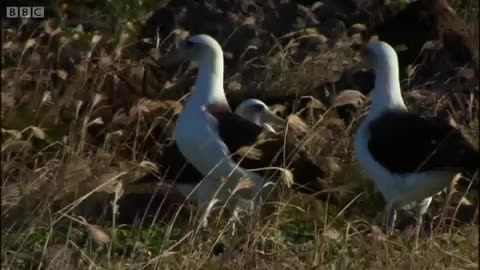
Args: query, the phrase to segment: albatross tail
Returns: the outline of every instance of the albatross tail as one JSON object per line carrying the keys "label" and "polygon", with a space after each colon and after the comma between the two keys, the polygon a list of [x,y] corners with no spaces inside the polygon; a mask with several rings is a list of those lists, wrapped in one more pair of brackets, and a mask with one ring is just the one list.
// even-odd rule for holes
{"label": "albatross tail", "polygon": [[432,162],[437,162],[441,167],[452,168],[456,168],[462,170],[474,172],[479,169],[480,155],[479,150],[474,147],[464,136],[461,131],[455,128],[451,128],[449,134],[439,146],[436,152],[432,158]]}
{"label": "albatross tail", "polygon": [[480,151],[471,147],[465,147],[465,150],[459,150],[463,152],[464,153],[460,156],[462,157],[460,163],[465,170],[474,172],[475,171],[479,169],[480,157]]}

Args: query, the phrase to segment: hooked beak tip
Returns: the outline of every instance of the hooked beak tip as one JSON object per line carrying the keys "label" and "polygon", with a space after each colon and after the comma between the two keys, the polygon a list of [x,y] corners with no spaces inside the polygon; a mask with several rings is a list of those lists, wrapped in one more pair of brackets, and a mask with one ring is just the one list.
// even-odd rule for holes
{"label": "hooked beak tip", "polygon": [[269,131],[276,134],[278,132],[269,124],[265,124],[264,127]]}
{"label": "hooked beak tip", "polygon": [[271,132],[277,133],[275,132],[277,132],[273,127],[273,126],[278,127],[276,126],[280,127],[285,125],[285,120],[275,114],[271,111],[266,111],[264,114],[264,122],[269,124],[265,124],[269,130],[275,130]]}

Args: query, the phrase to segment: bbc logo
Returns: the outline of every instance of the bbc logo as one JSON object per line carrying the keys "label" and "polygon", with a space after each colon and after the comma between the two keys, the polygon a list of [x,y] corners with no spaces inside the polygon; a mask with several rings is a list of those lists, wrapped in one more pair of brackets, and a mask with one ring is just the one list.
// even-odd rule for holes
{"label": "bbc logo", "polygon": [[38,7],[16,6],[7,6],[6,9],[6,18],[44,18],[44,7]]}

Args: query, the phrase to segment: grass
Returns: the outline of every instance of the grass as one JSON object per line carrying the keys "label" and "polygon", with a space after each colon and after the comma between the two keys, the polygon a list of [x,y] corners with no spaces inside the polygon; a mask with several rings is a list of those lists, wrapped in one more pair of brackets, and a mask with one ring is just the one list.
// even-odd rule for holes
{"label": "grass", "polygon": [[[135,26],[127,21],[138,18],[147,5],[139,1],[139,7],[132,9],[124,0],[113,9],[120,18],[115,33],[98,31],[85,34],[61,25],[58,31],[55,25],[43,26],[47,35],[19,41],[12,31],[2,29],[2,109],[1,113],[2,141],[2,218],[1,269],[352,269],[478,269],[478,225],[471,222],[455,226],[448,221],[456,207],[461,210],[469,203],[459,203],[464,190],[457,191],[452,198],[445,225],[436,220],[433,235],[422,235],[416,249],[407,229],[387,237],[378,226],[382,200],[369,181],[358,169],[352,157],[351,136],[357,122],[346,128],[339,125],[335,113],[324,106],[312,108],[305,121],[316,126],[306,141],[310,154],[318,159],[331,158],[341,170],[331,175],[332,189],[342,194],[343,206],[334,206],[288,190],[283,191],[278,201],[270,203],[276,207],[266,207],[260,221],[252,224],[247,218],[233,239],[238,242],[238,250],[226,260],[214,255],[217,242],[225,240],[226,218],[214,214],[208,234],[198,230],[199,213],[187,205],[187,210],[168,215],[164,212],[157,213],[157,223],[122,225],[108,213],[97,220],[90,219],[101,206],[117,205],[122,198],[136,192],[132,182],[148,172],[163,169],[161,151],[172,140],[172,129],[191,76],[189,72],[177,74],[178,79],[169,82],[173,90],[159,93],[157,98],[144,99],[144,93],[158,89],[167,79],[157,72],[155,80],[144,77],[150,71],[134,52]],[[280,96],[292,94],[302,96],[301,90],[312,88],[318,81],[327,80],[346,67],[353,52],[335,48],[305,64],[290,63],[284,48],[278,48],[269,55],[274,60],[262,81],[255,81],[265,92]],[[461,96],[468,109],[457,110],[452,95],[428,93],[428,99],[410,101],[410,107],[426,109],[428,115],[448,110],[466,133],[478,141],[478,101]],[[432,215],[440,214],[443,198],[437,198],[430,210]],[[472,202],[478,219],[478,198],[469,192],[466,197]],[[226,82],[232,82],[235,78],[226,78]]]}

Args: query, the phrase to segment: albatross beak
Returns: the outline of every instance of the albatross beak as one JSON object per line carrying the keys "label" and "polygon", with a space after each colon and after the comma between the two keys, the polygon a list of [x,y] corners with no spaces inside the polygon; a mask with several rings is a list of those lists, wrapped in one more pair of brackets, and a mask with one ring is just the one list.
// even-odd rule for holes
{"label": "albatross beak", "polygon": [[285,124],[285,120],[282,118],[276,115],[276,114],[269,110],[265,110],[263,114],[262,115],[264,126],[266,129],[273,133],[277,133],[277,130],[274,128],[279,128],[284,126]]}

